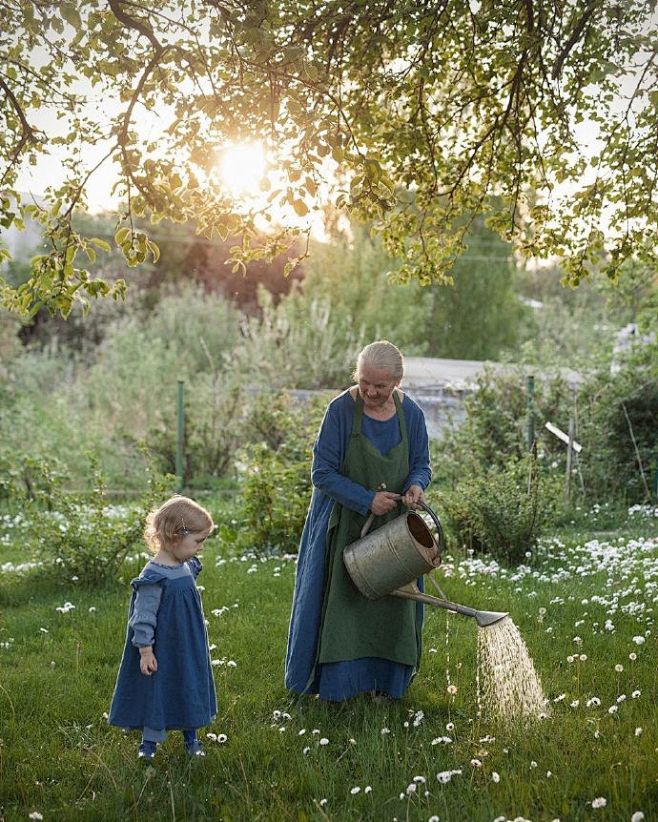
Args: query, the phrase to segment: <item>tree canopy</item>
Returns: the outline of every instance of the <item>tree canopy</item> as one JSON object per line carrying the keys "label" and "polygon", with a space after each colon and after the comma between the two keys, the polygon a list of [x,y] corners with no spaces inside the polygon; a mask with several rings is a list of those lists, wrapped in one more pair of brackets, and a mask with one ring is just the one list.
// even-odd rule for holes
{"label": "tree canopy", "polygon": [[[34,260],[32,279],[15,288],[5,283],[0,294],[6,306],[28,314],[45,305],[66,315],[74,300],[105,294],[120,295],[125,285],[91,278],[82,261],[109,249],[106,241],[77,231],[72,216],[85,206],[99,168],[114,163],[118,202],[115,241],[131,267],[159,254],[156,244],[132,222],[134,215],[193,222],[205,236],[242,236],[230,253],[237,272],[248,260],[281,252],[302,229],[278,226],[255,243],[258,211],[274,225],[281,207],[304,219],[328,192],[336,206],[373,221],[389,252],[405,261],[397,276],[427,282],[448,280],[470,224],[479,217],[527,256],[560,256],[566,276],[574,285],[595,268],[614,279],[629,258],[654,263],[658,244],[658,84],[655,3],[644,0],[383,0],[106,0],[1,0],[0,225],[20,227],[27,217],[41,222],[49,247]],[[262,204],[243,207],[213,171],[223,145],[258,139],[278,172]],[[62,178],[27,197],[20,186],[24,170],[48,152],[61,159]]]}

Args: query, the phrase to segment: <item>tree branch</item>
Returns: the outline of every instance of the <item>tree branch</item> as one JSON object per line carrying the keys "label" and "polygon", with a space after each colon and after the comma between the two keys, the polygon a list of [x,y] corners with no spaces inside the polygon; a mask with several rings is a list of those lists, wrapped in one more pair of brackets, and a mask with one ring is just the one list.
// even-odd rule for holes
{"label": "tree branch", "polygon": [[553,80],[556,80],[560,74],[564,63],[573,48],[580,38],[583,31],[600,2],[600,0],[591,0],[583,15],[578,21],[571,35],[561,50],[553,67],[551,75]]}

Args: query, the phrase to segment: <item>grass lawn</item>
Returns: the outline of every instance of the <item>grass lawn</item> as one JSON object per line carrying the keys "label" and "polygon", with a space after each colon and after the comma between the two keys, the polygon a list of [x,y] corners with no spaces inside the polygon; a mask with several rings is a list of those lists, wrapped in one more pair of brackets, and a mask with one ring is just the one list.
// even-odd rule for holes
{"label": "grass lawn", "polygon": [[[209,732],[222,741],[206,740],[207,758],[188,761],[179,734],[171,734],[152,766],[136,760],[138,737],[109,727],[105,721],[123,643],[130,580],[142,567],[138,558],[126,567],[123,585],[96,590],[41,579],[32,572],[3,571],[0,592],[0,820],[24,820],[37,812],[46,820],[178,819],[249,820],[439,820],[453,822],[508,820],[658,820],[658,680],[655,611],[658,601],[658,539],[647,524],[597,537],[572,532],[545,542],[530,566],[508,570],[475,558],[447,558],[440,580],[451,599],[485,609],[509,611],[522,632],[552,705],[552,716],[529,729],[497,727],[478,711],[475,621],[427,608],[423,667],[403,700],[381,705],[362,698],[337,706],[291,700],[282,685],[286,635],[294,578],[293,561],[220,556],[211,541],[204,555],[204,603],[216,668],[219,713]],[[7,537],[0,548],[0,563],[24,561],[18,544]]]}

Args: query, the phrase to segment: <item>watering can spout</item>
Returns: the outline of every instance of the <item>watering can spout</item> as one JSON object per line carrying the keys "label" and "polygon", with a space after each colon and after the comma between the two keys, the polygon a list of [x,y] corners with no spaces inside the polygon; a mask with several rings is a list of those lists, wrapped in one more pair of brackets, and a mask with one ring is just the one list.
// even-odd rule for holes
{"label": "watering can spout", "polygon": [[461,604],[452,602],[446,599],[442,599],[420,592],[415,583],[411,583],[390,593],[391,595],[402,598],[411,599],[430,605],[443,608],[465,616],[473,617],[476,621],[479,627],[487,627],[495,624],[508,616],[508,612],[495,612],[478,610]]}

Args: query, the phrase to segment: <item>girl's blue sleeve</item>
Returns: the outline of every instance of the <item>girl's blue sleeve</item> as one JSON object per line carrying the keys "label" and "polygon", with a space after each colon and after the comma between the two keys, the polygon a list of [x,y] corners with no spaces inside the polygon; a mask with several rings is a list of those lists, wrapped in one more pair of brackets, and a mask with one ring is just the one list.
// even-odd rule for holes
{"label": "girl's blue sleeve", "polygon": [[418,485],[425,490],[429,484],[432,477],[429,449],[429,440],[424,415],[421,409],[414,403],[412,423],[409,427],[409,474],[403,490],[405,493],[411,485]]}
{"label": "girl's blue sleeve", "polygon": [[324,417],[313,451],[312,481],[314,486],[331,498],[348,508],[364,515],[368,515],[375,492],[351,480],[340,472],[344,459],[351,430],[352,420],[346,410],[345,401],[339,400],[330,404]]}
{"label": "girl's blue sleeve", "polygon": [[141,584],[136,590],[132,611],[129,618],[129,625],[133,630],[132,645],[136,647],[147,647],[153,645],[157,620],[157,614],[162,594],[162,585],[157,584]]}

